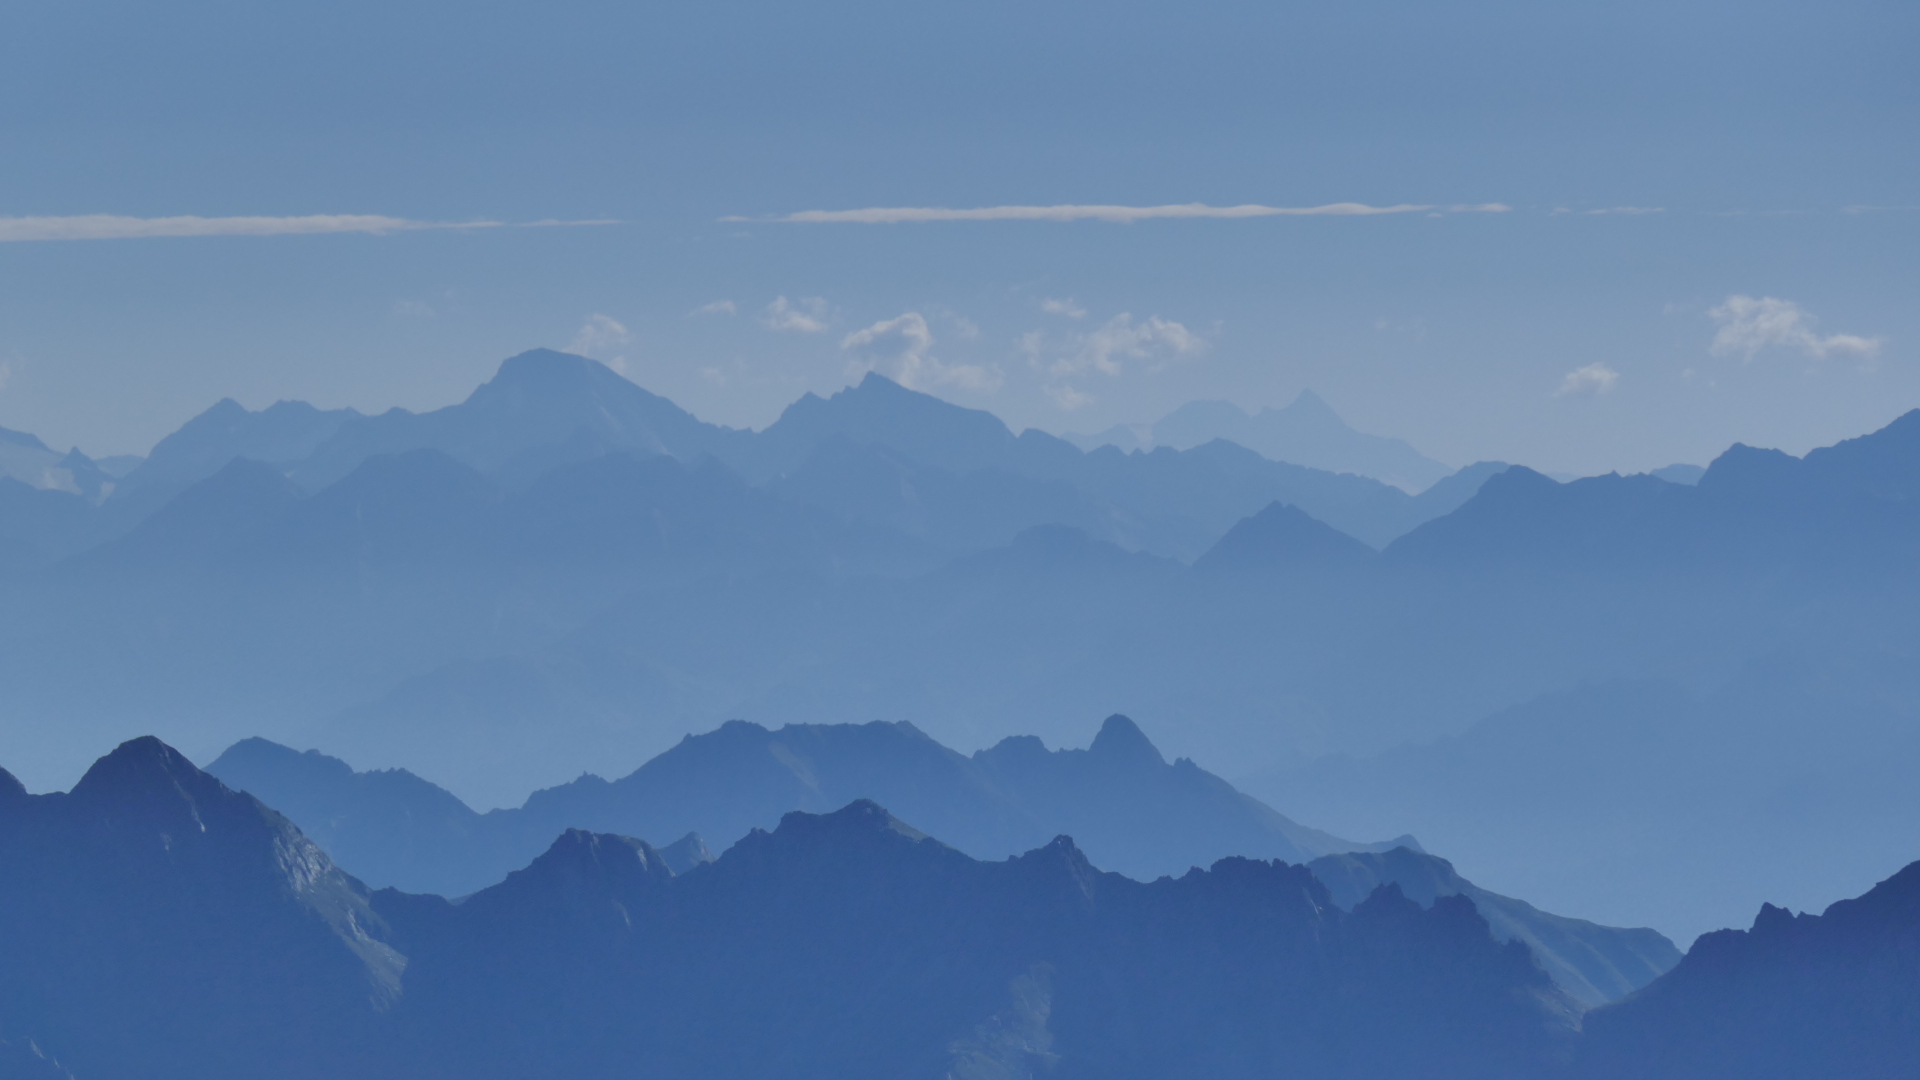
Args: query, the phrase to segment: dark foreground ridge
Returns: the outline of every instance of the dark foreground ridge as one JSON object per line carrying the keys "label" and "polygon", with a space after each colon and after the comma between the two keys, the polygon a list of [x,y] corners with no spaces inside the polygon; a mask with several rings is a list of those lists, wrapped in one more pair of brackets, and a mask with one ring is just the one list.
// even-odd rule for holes
{"label": "dark foreground ridge", "polygon": [[[1001,863],[973,860],[862,799],[829,814],[792,813],[683,875],[644,840],[571,829],[524,869],[461,901],[362,887],[276,813],[195,768],[156,739],[138,739],[105,757],[70,794],[30,795],[0,772],[0,1007],[8,1047],[28,1046],[82,1078],[398,1077],[1083,1077],[1516,1078],[1723,1075],[1664,1071],[1664,1063],[1710,1059],[1729,1038],[1842,1042],[1854,1076],[1892,1076],[1913,1060],[1915,869],[1819,919],[1766,912],[1751,934],[1709,937],[1677,971],[1626,1003],[1588,1014],[1592,1036],[1580,1036],[1579,1010],[1517,941],[1501,945],[1466,895],[1439,895],[1425,908],[1388,883],[1345,910],[1307,867],[1237,858],[1146,884],[1096,869],[1066,836]],[[1767,1007],[1731,1010],[1730,991]]]}

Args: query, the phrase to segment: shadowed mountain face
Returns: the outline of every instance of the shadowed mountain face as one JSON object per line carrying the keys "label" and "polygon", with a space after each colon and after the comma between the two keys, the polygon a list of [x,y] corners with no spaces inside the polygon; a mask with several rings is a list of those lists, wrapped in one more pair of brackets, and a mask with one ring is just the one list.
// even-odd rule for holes
{"label": "shadowed mountain face", "polygon": [[0,772],[0,954],[7,958],[0,980],[0,1022],[81,1076],[256,1076],[337,1077],[358,1064],[358,1042],[374,1035],[380,1015],[398,999],[405,960],[384,941],[385,923],[369,906],[367,892],[279,814],[218,782],[155,738],[131,741],[98,762],[68,794],[28,795],[11,776]]}
{"label": "shadowed mountain face", "polygon": [[84,1076],[612,1077],[637,1075],[724,1077],[1270,1077],[1533,1077],[1567,1049],[1576,1012],[1517,944],[1499,945],[1468,900],[1445,896],[1422,908],[1390,885],[1345,911],[1304,867],[1236,858],[1146,885],[1095,869],[1067,837],[1005,862],[977,862],[862,800],[825,816],[795,812],[681,876],[653,846],[633,838],[570,829],[507,879],[458,903],[386,889],[370,897],[278,815],[197,770],[156,740],[141,739],[104,758],[69,795],[31,796],[0,772],[0,928],[9,962],[0,969],[0,1008],[22,1035]]}
{"label": "shadowed mountain face", "polygon": [[1350,908],[1362,902],[1383,884],[1391,883],[1417,903],[1430,906],[1439,897],[1464,896],[1472,901],[1498,941],[1522,941],[1558,987],[1584,1006],[1595,1007],[1621,998],[1653,981],[1680,961],[1682,955],[1667,938],[1650,929],[1621,929],[1545,913],[1524,902],[1489,892],[1459,876],[1449,861],[1405,847],[1385,852],[1355,852],[1324,856],[1308,864],[1316,877],[1326,885],[1335,903]]}
{"label": "shadowed mountain face", "polygon": [[1655,1080],[1787,1080],[1825,1076],[1883,1080],[1920,1076],[1920,864],[1915,862],[1859,898],[1837,902],[1820,915],[1793,913],[1771,905],[1763,906],[1750,931],[1724,930],[1702,936],[1678,967],[1639,995],[1590,1015],[1576,1073],[1592,1080],[1630,1075]]}
{"label": "shadowed mountain face", "polygon": [[611,838],[571,832],[527,870],[453,908],[380,893],[411,959],[401,1022],[457,1034],[405,1063],[417,1076],[601,1075],[613,1061],[632,1074],[721,1077],[1252,1076],[1519,1076],[1538,1068],[1568,1036],[1570,1010],[1520,948],[1495,944],[1468,902],[1443,900],[1426,911],[1387,888],[1346,914],[1302,868],[1239,859],[1147,885],[1096,870],[1066,838],[1004,863],[979,863],[905,825],[869,801],[827,815],[789,814],[775,831],[752,833],[710,866],[680,879],[657,874],[650,850]]}
{"label": "shadowed mountain face", "polygon": [[684,862],[698,861],[702,836],[726,846],[755,828],[770,828],[791,810],[823,812],[863,797],[893,805],[973,857],[997,860],[1040,846],[1054,835],[1071,834],[1102,865],[1144,881],[1234,855],[1302,862],[1331,851],[1378,850],[1413,842],[1409,836],[1379,844],[1355,843],[1300,825],[1184,759],[1169,765],[1132,721],[1118,715],[1107,720],[1089,749],[1050,751],[1035,737],[1015,737],[969,757],[945,748],[908,724],[792,725],[774,731],[743,721],[688,739],[613,783],[591,776],[534,794],[522,808],[477,814],[443,790],[403,770],[357,773],[344,763],[309,750],[304,755],[258,738],[235,744],[208,771],[285,811],[343,864],[372,883],[459,896],[491,884],[541,850],[552,836],[569,827],[650,836],[690,836]]}

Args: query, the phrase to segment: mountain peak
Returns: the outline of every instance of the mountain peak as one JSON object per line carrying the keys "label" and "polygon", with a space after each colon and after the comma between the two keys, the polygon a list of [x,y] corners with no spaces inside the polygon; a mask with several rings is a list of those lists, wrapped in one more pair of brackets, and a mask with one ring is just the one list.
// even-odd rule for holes
{"label": "mountain peak", "polygon": [[1312,517],[1298,507],[1275,500],[1259,512],[1238,522],[1193,565],[1202,569],[1276,569],[1292,566],[1323,568],[1330,565],[1348,565],[1362,563],[1376,554],[1368,545]]}
{"label": "mountain peak", "polygon": [[1129,718],[1120,714],[1113,714],[1107,718],[1089,748],[1090,755],[1112,761],[1161,766],[1165,764],[1164,758],[1140,728]]}
{"label": "mountain peak", "polygon": [[114,750],[96,761],[71,791],[74,797],[95,796],[106,793],[155,788],[162,785],[181,789],[218,782],[200,770],[176,750],[156,737],[149,735],[125,741]]}
{"label": "mountain peak", "polygon": [[825,814],[813,814],[802,811],[792,811],[783,816],[773,836],[800,838],[842,838],[854,836],[898,836],[914,842],[930,840],[926,834],[900,820],[871,799],[859,798],[836,811]]}
{"label": "mountain peak", "polygon": [[537,347],[508,358],[501,363],[493,379],[482,386],[540,384],[549,386],[593,377],[599,373],[594,369],[605,369],[605,365],[583,356]]}
{"label": "mountain peak", "polygon": [[1324,399],[1311,389],[1303,389],[1284,411],[1302,419],[1309,419],[1323,422],[1343,428],[1349,427]]}

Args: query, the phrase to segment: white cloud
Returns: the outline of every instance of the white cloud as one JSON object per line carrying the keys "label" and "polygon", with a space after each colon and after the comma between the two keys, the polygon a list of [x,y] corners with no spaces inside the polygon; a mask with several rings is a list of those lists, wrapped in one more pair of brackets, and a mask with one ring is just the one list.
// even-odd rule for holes
{"label": "white cloud", "polygon": [[841,343],[842,348],[854,353],[856,358],[849,366],[849,375],[877,370],[907,388],[920,389],[938,385],[949,385],[977,391],[993,391],[1000,387],[1004,379],[999,369],[967,364],[947,364],[930,355],[935,339],[924,316],[917,312],[908,312],[889,320],[881,321],[848,335]]}
{"label": "white cloud", "polygon": [[1564,207],[1556,207],[1551,213],[1555,215],[1576,214],[1586,216],[1613,215],[1622,215],[1633,216],[1662,213],[1666,210],[1661,207],[1620,206],[1616,207],[1600,208],[1577,211]]}
{"label": "white cloud", "polygon": [[737,307],[734,301],[727,299],[720,299],[700,306],[687,313],[689,317],[720,315],[733,316],[737,314]]}
{"label": "white cloud", "polygon": [[1066,411],[1075,411],[1092,401],[1091,395],[1084,393],[1069,385],[1057,384],[1045,388],[1045,392],[1052,398],[1057,406]]}
{"label": "white cloud", "polygon": [[[1281,216],[1367,216],[1432,211],[1435,206],[1407,204],[1380,206],[1347,202],[1308,207],[1279,207],[1256,204],[1218,207],[1200,203],[1151,206],[1093,205],[1007,206],[972,208],[916,207],[879,207],[845,210],[809,210],[772,218],[773,222],[807,224],[894,224],[951,221],[1045,221],[1060,222],[1092,220],[1126,224],[1149,219],[1236,219]],[[1500,212],[1507,209],[1502,203],[1450,208],[1468,212]],[[756,219],[734,216],[721,221],[747,221]]]}
{"label": "white cloud", "polygon": [[626,358],[618,353],[633,340],[628,328],[616,320],[601,314],[594,314],[583,325],[569,345],[567,351],[601,361],[616,371],[624,374],[626,370]]}
{"label": "white cloud", "polygon": [[1062,316],[1073,319],[1083,318],[1087,313],[1085,308],[1077,304],[1072,297],[1064,299],[1042,299],[1040,306],[1041,310],[1046,313]]}
{"label": "white cloud", "polygon": [[760,321],[771,329],[784,332],[811,333],[825,332],[828,328],[828,307],[824,299],[815,297],[792,302],[783,295],[778,297],[763,310]]}
{"label": "white cloud", "polygon": [[1155,316],[1137,323],[1129,313],[1121,313],[1090,333],[1073,335],[1068,342],[1068,348],[1054,359],[1049,370],[1057,378],[1094,370],[1111,376],[1121,374],[1123,359],[1153,360],[1156,368],[1168,360],[1195,356],[1205,350],[1206,341],[1180,323]]}
{"label": "white cloud", "polygon": [[[98,214],[71,216],[0,217],[0,242],[97,240],[237,236],[305,235],[353,233],[382,234],[407,231],[507,227],[508,223],[486,220],[459,222],[428,222],[378,215],[237,216],[229,217],[178,216],[151,218]],[[607,225],[618,221],[542,221],[527,223],[523,227]]]}
{"label": "white cloud", "polygon": [[1555,396],[1592,396],[1604,394],[1610,391],[1619,380],[1619,373],[1603,363],[1596,362],[1574,370],[1566,374]]}
{"label": "white cloud", "polygon": [[1743,295],[1734,295],[1709,311],[1709,317],[1719,325],[1709,351],[1716,355],[1740,354],[1748,362],[1761,350],[1775,346],[1796,349],[1821,360],[1833,353],[1851,353],[1866,357],[1877,355],[1883,339],[1844,334],[1820,336],[1815,331],[1816,318],[1794,302],[1773,298],[1755,298]]}

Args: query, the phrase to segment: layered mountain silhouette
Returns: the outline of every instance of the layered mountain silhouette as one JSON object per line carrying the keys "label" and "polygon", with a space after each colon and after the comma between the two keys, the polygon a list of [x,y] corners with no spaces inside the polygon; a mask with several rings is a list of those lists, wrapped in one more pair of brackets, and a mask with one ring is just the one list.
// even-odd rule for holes
{"label": "layered mountain silhouette", "polygon": [[1907,1077],[1915,1067],[1920,863],[1818,917],[1765,906],[1752,929],[1706,935],[1678,965],[1623,1001],[1587,1012],[1549,979],[1533,943],[1556,931],[1606,952],[1591,932],[1474,889],[1443,862],[1410,850],[1324,857],[1312,867],[1234,857],[1145,884],[1098,868],[1065,835],[1005,861],[977,861],[863,799],[824,814],[792,811],[713,858],[681,863],[640,838],[569,828],[498,883],[458,900],[361,886],[275,811],[202,772],[156,739],[139,738],[101,759],[69,794],[32,795],[0,772],[0,1005],[9,1027],[0,1056],[13,1075],[187,1077],[317,1076],[1090,1077],[1476,1077],[1559,1080],[1605,1077]]}
{"label": "layered mountain silhouette", "polygon": [[457,903],[389,889],[370,894],[278,815],[148,737],[104,757],[71,793],[34,796],[0,773],[0,897],[9,962],[0,973],[0,1000],[25,1041],[84,1076],[841,1076],[1263,1076],[1282,1066],[1297,1076],[1531,1076],[1566,1050],[1577,1011],[1517,944],[1496,943],[1469,900],[1443,896],[1424,908],[1387,885],[1347,912],[1304,867],[1235,858],[1146,885],[1096,869],[1066,836],[1005,862],[975,861],[861,799],[824,816],[795,811],[681,875],[645,840],[569,829],[522,869]]}
{"label": "layered mountain silhouette", "polygon": [[253,738],[233,745],[207,768],[212,774],[285,810],[341,863],[371,883],[460,896],[496,882],[569,827],[632,835],[683,836],[727,846],[756,828],[772,828],[790,811],[824,812],[863,798],[895,806],[973,857],[998,860],[1044,845],[1053,835],[1070,834],[1099,864],[1141,880],[1179,873],[1233,855],[1301,862],[1332,852],[1379,851],[1417,843],[1405,836],[1382,843],[1355,843],[1300,825],[1185,759],[1170,764],[1131,720],[1114,715],[1085,750],[1049,750],[1035,737],[1014,737],[968,757],[941,745],[908,723],[793,725],[773,730],[740,720],[692,737],[615,782],[591,776],[534,793],[519,809],[476,813],[450,793],[404,770],[357,772],[338,759]]}
{"label": "layered mountain silhouette", "polygon": [[[1900,776],[1920,762],[1895,720],[1915,706],[1902,672],[1920,635],[1915,417],[1803,458],[1734,446],[1691,485],[1651,476],[1555,480],[1494,462],[1468,468],[1415,496],[1374,480],[1280,464],[1234,443],[1090,453],[877,379],[795,405],[789,417],[757,434],[705,426],[590,361],[541,352],[518,358],[471,400],[427,415],[220,406],[170,439],[105,497],[0,483],[0,714],[19,773],[38,791],[70,785],[97,746],[156,730],[204,760],[249,734],[431,777],[476,808],[511,807],[583,773],[624,776],[680,738],[738,716],[768,727],[885,718],[972,752],[1017,733],[1078,746],[1082,717],[1126,712],[1168,749],[1341,836],[1422,835],[1477,881],[1573,915],[1687,935],[1744,918],[1754,895],[1819,908],[1805,881],[1858,891],[1919,837]],[[1477,763],[1445,749],[1480,724],[1584,696],[1594,738],[1581,758],[1492,739]],[[1658,684],[1705,706],[1660,713],[1686,722],[1650,729],[1596,688]],[[1518,814],[1516,795],[1545,778],[1554,801]],[[1673,737],[1672,752],[1652,760],[1633,740]],[[1302,556],[1339,548],[1354,557],[1338,569]],[[1701,876],[1690,859],[1721,860],[1727,872]]]}
{"label": "layered mountain silhouette", "polygon": [[1423,491],[1453,472],[1451,468],[1419,453],[1403,440],[1360,433],[1349,426],[1314,391],[1303,391],[1285,408],[1264,408],[1254,415],[1226,401],[1190,401],[1152,424],[1119,425],[1095,435],[1069,435],[1064,437],[1086,451],[1110,444],[1124,450],[1150,450],[1159,446],[1186,449],[1218,439],[1229,440],[1272,459],[1335,472],[1365,475],[1413,492]]}

